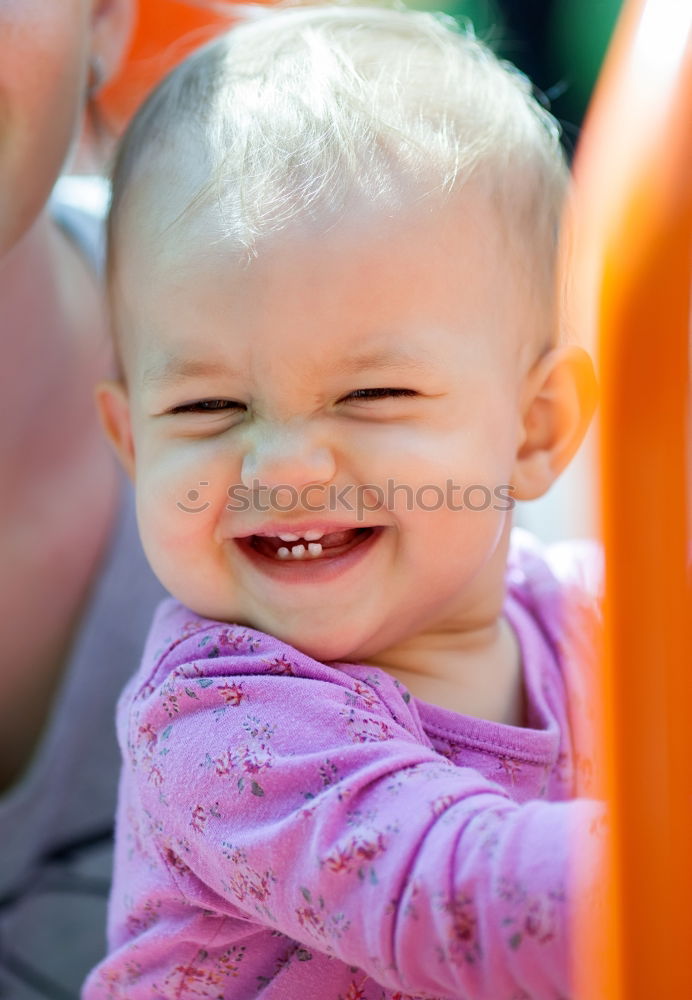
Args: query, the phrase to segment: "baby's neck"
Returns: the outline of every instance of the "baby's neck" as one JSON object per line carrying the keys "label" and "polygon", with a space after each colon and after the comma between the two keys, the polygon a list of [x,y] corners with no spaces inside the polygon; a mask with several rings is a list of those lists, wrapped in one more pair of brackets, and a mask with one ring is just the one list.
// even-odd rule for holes
{"label": "baby's neck", "polygon": [[525,695],[520,647],[514,631],[504,617],[500,616],[463,635],[448,633],[427,634],[369,661],[383,669],[407,688],[414,697],[465,715],[516,726],[526,726]]}

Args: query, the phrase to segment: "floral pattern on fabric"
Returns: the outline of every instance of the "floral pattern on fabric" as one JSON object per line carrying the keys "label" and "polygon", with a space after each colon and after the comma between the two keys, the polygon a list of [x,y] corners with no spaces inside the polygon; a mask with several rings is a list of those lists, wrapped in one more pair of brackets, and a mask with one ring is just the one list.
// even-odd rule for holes
{"label": "floral pattern on fabric", "polygon": [[547,570],[537,605],[534,592],[510,592],[506,611],[522,646],[532,728],[522,729],[473,719],[418,701],[381,669],[351,664],[321,664],[265,634],[200,618],[170,599],[156,615],[141,667],[121,697],[117,727],[125,761],[119,809],[116,867],[109,923],[110,954],[89,976],[82,1000],[156,1000],[162,998],[352,1000],[560,1000],[569,996],[569,943],[574,894],[570,889],[573,837],[590,837],[580,890],[587,897],[597,880],[603,814],[597,803],[571,799],[574,763],[559,650],[547,640],[544,622],[561,593],[557,581],[550,591]]}

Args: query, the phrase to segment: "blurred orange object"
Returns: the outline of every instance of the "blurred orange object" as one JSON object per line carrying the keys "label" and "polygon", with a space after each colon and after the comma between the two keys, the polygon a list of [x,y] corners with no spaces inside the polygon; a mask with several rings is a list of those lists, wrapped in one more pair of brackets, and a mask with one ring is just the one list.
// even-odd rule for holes
{"label": "blurred orange object", "polygon": [[232,5],[219,0],[140,0],[136,26],[128,57],[120,73],[99,95],[99,104],[108,122],[118,131],[124,126],[150,90],[166,73],[192,50],[210,39],[233,23]]}
{"label": "blurred orange object", "polygon": [[575,168],[577,187],[573,272],[577,326],[597,346],[602,391],[600,464],[602,525],[606,556],[605,634],[602,676],[593,679],[593,695],[603,703],[604,728],[600,759],[613,827],[604,910],[583,915],[575,958],[580,978],[579,1000],[645,1000],[692,997],[692,599],[688,567],[690,540],[687,534],[686,464],[690,381],[690,255],[692,243],[692,5],[674,0],[630,0],[624,8],[587,121]]}

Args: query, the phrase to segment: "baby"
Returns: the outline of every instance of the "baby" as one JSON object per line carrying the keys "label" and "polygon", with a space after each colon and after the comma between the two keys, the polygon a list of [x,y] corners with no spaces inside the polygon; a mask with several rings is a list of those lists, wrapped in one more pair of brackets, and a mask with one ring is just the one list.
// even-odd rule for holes
{"label": "baby", "polygon": [[104,428],[136,485],[141,536],[151,567],[172,595],[157,611],[139,670],[120,698],[117,729],[124,759],[107,957],[86,981],[83,998],[337,1000],[565,998],[571,994],[570,943],[577,894],[588,900],[598,877],[596,862],[584,864],[574,888],[574,838],[595,859],[598,804],[575,796],[575,760],[568,679],[576,661],[566,651],[567,604],[588,620],[585,567],[568,546],[556,557],[511,526],[513,501],[543,495],[577,449],[593,409],[591,364],[581,349],[561,343],[555,276],[557,231],[568,180],[555,123],[533,99],[527,81],[470,36],[429,14],[358,7],[310,7],[273,12],[236,28],[186,61],[155,92],[127,132],[115,167],[108,274],[123,378],[98,389]]}

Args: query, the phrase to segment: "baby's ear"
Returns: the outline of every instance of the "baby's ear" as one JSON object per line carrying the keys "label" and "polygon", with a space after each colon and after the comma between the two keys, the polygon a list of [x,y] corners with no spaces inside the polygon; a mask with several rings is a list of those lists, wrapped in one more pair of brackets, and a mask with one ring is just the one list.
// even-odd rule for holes
{"label": "baby's ear", "polygon": [[130,405],[126,387],[121,381],[107,380],[97,384],[94,391],[96,405],[104,431],[129,477],[134,481],[135,475],[135,452],[131,426]]}
{"label": "baby's ear", "polygon": [[594,412],[597,395],[596,381],[591,357],[582,348],[570,345],[557,347],[541,357],[527,376],[522,411],[522,434],[517,452],[513,481],[516,500],[530,500],[542,496],[568,464],[582,441]]}

